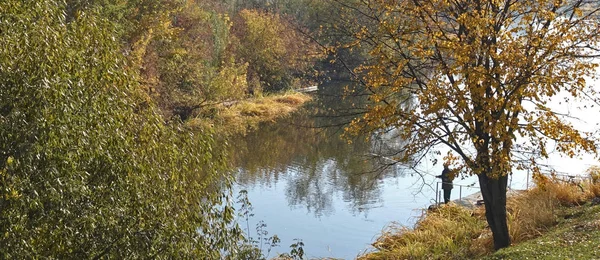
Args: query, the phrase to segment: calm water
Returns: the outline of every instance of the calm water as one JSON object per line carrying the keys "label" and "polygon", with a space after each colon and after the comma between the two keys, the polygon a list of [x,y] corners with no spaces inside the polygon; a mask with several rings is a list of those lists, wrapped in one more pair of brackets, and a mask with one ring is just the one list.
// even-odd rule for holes
{"label": "calm water", "polygon": [[[431,175],[440,173],[442,167],[423,165],[422,169],[426,174],[422,176],[399,165],[380,169],[391,161],[384,159],[374,159],[372,154],[382,154],[397,144],[391,133],[373,138],[369,141],[359,138],[350,143],[339,137],[341,133],[340,127],[314,128],[318,126],[336,124],[348,119],[343,117],[317,117],[302,113],[280,122],[264,125],[256,131],[232,143],[238,174],[234,192],[246,189],[254,210],[249,222],[239,219],[243,227],[249,226],[250,232],[256,239],[255,225],[263,220],[270,235],[276,234],[281,240],[281,246],[274,249],[270,256],[289,251],[289,245],[293,243],[295,238],[302,239],[307,257],[329,257],[352,259],[366,250],[371,250],[370,245],[386,226],[395,221],[403,225],[413,225],[422,210],[432,204],[435,197],[435,178]],[[312,111],[345,110],[352,101],[340,99],[333,94],[339,93],[340,84],[326,86],[327,92],[321,90],[307,110]],[[473,184],[475,179],[467,179],[456,183]],[[463,195],[476,192],[475,189],[465,189]],[[454,192],[453,197],[458,197],[458,192]]]}
{"label": "calm water", "polygon": [[[389,159],[374,159],[372,154],[385,154],[399,144],[392,132],[372,137],[369,142],[360,137],[349,144],[338,136],[342,133],[339,127],[325,128],[314,128],[323,125],[339,125],[351,117],[329,117],[331,111],[356,112],[356,108],[351,106],[352,102],[360,106],[361,100],[345,100],[338,98],[344,83],[321,86],[314,102],[304,110],[312,112],[298,114],[289,119],[266,125],[245,137],[231,142],[238,173],[234,191],[247,190],[249,199],[253,205],[253,216],[249,221],[239,220],[243,227],[249,226],[250,234],[256,238],[255,224],[263,220],[270,236],[276,234],[281,238],[281,246],[274,248],[271,257],[279,253],[289,252],[289,246],[297,238],[305,243],[304,249],[308,257],[332,257],[344,259],[351,259],[368,250],[372,250],[371,244],[386,226],[393,222],[408,226],[412,226],[425,208],[433,203],[435,196],[436,175],[441,173],[442,165],[431,165],[431,160],[440,158],[428,158],[419,167],[420,175],[399,165],[375,171],[390,162]],[[563,174],[585,174],[586,168],[599,162],[590,155],[585,155],[580,158],[568,158],[554,153],[544,162]],[[584,129],[594,130],[600,122],[600,115],[597,109],[578,110],[578,104],[561,104],[554,101],[553,107],[559,111],[564,110],[580,116],[581,120],[576,122]],[[524,190],[528,185],[526,172],[513,171],[508,188]],[[455,184],[470,185],[476,183],[476,176],[454,181]],[[463,196],[477,192],[479,188],[466,188],[461,192]],[[460,197],[456,185],[451,199]],[[441,154],[445,154],[447,150],[441,148]],[[314,117],[314,110],[321,116]]]}

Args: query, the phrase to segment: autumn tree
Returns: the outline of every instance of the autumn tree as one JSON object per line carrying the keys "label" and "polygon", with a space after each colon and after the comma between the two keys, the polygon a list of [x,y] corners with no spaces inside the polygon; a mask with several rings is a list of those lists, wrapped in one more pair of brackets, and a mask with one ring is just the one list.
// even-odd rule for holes
{"label": "autumn tree", "polygon": [[372,58],[353,71],[365,87],[371,102],[364,109],[364,114],[353,121],[347,129],[348,133],[373,132],[382,129],[398,129],[401,138],[408,141],[393,155],[398,161],[416,163],[422,154],[441,145],[446,146],[450,151],[444,159],[468,174],[477,175],[485,204],[486,218],[493,235],[495,250],[510,246],[506,214],[507,177],[516,169],[529,169],[539,174],[539,159],[548,157],[549,147],[555,147],[558,151],[571,157],[580,152],[596,153],[597,137],[574,126],[572,115],[558,113],[548,102],[553,98],[564,98],[566,102],[579,99],[590,105],[597,104],[599,100],[597,89],[587,83],[597,67],[592,58],[600,55],[598,44],[600,33],[598,18],[599,5],[593,0],[494,0],[482,1],[460,0],[371,0],[351,1],[335,0],[338,5],[358,19],[367,20],[367,25],[355,24],[350,29],[355,40],[342,46],[348,48],[366,48]]}
{"label": "autumn tree", "polygon": [[246,9],[239,12],[239,18],[234,23],[234,32],[239,40],[238,55],[240,62],[248,63],[248,81],[249,87],[254,93],[258,90],[277,91],[294,86],[296,81],[310,77],[314,61],[321,57],[321,52],[311,40],[300,33],[292,23],[279,14]]}
{"label": "autumn tree", "polygon": [[175,115],[184,120],[197,115],[200,109],[228,100],[235,100],[243,98],[247,92],[246,75],[247,65],[235,62],[235,56],[231,49],[231,22],[228,16],[214,11],[205,10],[195,2],[188,2],[182,6],[182,9],[175,12],[171,27],[173,31],[169,36],[152,40],[146,50],[146,62],[144,77],[148,79],[147,84],[152,87],[151,95],[158,103],[167,115]]}

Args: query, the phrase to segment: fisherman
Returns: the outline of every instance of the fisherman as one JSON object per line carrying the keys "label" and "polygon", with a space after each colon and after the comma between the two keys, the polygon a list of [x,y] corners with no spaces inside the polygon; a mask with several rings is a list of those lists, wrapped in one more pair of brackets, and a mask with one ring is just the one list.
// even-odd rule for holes
{"label": "fisherman", "polygon": [[442,187],[444,195],[443,194],[444,199],[444,203],[447,204],[450,200],[451,191],[453,188],[453,184],[452,184],[454,177],[451,170],[449,169],[449,165],[448,163],[444,163],[444,170],[443,170],[441,175],[436,176],[437,178],[441,178],[442,180]]}

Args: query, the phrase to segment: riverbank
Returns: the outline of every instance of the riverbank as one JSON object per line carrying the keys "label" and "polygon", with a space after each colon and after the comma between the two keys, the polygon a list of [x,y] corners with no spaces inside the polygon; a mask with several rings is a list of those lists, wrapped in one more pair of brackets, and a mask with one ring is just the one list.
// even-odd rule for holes
{"label": "riverbank", "polygon": [[204,129],[211,128],[217,133],[222,136],[229,136],[239,134],[244,135],[249,131],[257,129],[260,123],[265,122],[271,122],[288,116],[296,111],[313,98],[309,95],[304,93],[292,92],[287,92],[282,94],[276,94],[237,101],[225,102],[218,104],[214,106],[199,117],[191,119],[186,122],[186,126],[195,129]]}
{"label": "riverbank", "polygon": [[499,259],[552,258],[563,259],[567,258],[588,259],[600,257],[600,249],[597,245],[600,235],[600,207],[598,203],[600,192],[600,184],[584,183],[577,185],[550,178],[539,178],[537,187],[510,197],[507,201],[509,229],[513,244],[512,247],[494,252],[491,233],[487,227],[483,207],[471,209],[452,203],[426,212],[412,228],[399,226],[388,228],[372,245],[378,250],[364,255],[358,259]]}
{"label": "riverbank", "polygon": [[544,234],[539,237],[499,251],[491,255],[483,257],[483,259],[600,259],[600,247],[597,245],[600,240],[600,206],[595,202],[591,202],[581,206],[572,207],[565,209],[557,225],[547,230]]}

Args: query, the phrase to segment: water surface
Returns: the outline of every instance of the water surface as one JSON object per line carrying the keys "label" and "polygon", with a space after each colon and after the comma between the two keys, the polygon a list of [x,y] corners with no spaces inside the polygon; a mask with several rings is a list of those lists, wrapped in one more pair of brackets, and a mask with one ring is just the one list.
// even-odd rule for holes
{"label": "water surface", "polygon": [[[425,208],[434,203],[436,180],[433,176],[441,173],[441,165],[431,165],[432,160],[442,160],[438,156],[423,160],[418,170],[420,174],[399,165],[385,168],[392,161],[385,157],[374,159],[372,155],[385,155],[401,144],[391,131],[374,136],[364,136],[353,139],[351,144],[339,137],[343,124],[353,117],[330,113],[352,114],[359,111],[361,100],[340,99],[341,90],[345,83],[334,83],[320,87],[314,102],[304,112],[278,122],[264,125],[244,138],[240,138],[232,142],[232,150],[238,173],[234,191],[247,190],[249,198],[253,205],[253,215],[247,223],[243,218],[238,221],[244,226],[248,226],[252,236],[257,237],[254,228],[259,221],[264,221],[269,236],[275,234],[281,238],[281,246],[274,248],[271,257],[278,253],[289,252],[289,246],[297,238],[302,239],[308,257],[332,257],[351,260],[366,250],[372,250],[371,244],[386,226],[393,222],[408,226],[412,226]],[[560,103],[561,97],[555,97],[551,108],[576,117],[574,124],[588,131],[596,131],[600,122],[599,109],[586,107],[586,103]],[[588,153],[571,159],[552,151],[549,158],[540,162],[562,174],[582,175],[589,166],[598,164],[598,160]],[[531,186],[527,172],[515,170],[509,179],[509,189],[524,189]],[[463,196],[478,192],[476,177],[455,180],[454,184],[475,186],[461,190]],[[459,190],[456,185],[451,199],[459,199]],[[339,127],[319,128],[324,125],[335,125]],[[440,148],[441,154],[445,154],[448,149]]]}
{"label": "water surface", "polygon": [[[282,241],[280,247],[274,248],[270,256],[289,251],[289,245],[295,242],[295,238],[302,239],[305,251],[309,257],[329,257],[352,259],[366,250],[372,249],[370,245],[386,226],[395,221],[403,225],[412,226],[423,209],[432,204],[435,198],[435,176],[441,172],[440,166],[430,166],[425,162],[422,168],[425,175],[420,175],[400,165],[388,166],[390,159],[382,158],[375,159],[374,155],[385,154],[399,144],[391,131],[365,140],[365,136],[354,138],[351,143],[339,137],[342,132],[340,127],[319,127],[325,125],[339,125],[351,117],[338,116],[330,117],[331,113],[320,113],[315,118],[314,113],[299,113],[287,119],[261,126],[258,130],[232,142],[232,146],[238,174],[234,191],[247,190],[254,214],[247,223],[244,219],[240,219],[241,226],[249,228],[250,234],[256,237],[255,225],[263,220],[270,235],[276,234]],[[358,104],[360,100],[340,99],[338,95],[343,84],[332,84],[322,88],[306,111],[351,111],[352,103]],[[463,195],[476,192],[476,189],[464,189]],[[475,179],[462,180],[462,184],[473,184]],[[458,198],[458,192],[454,192],[453,198]]]}

